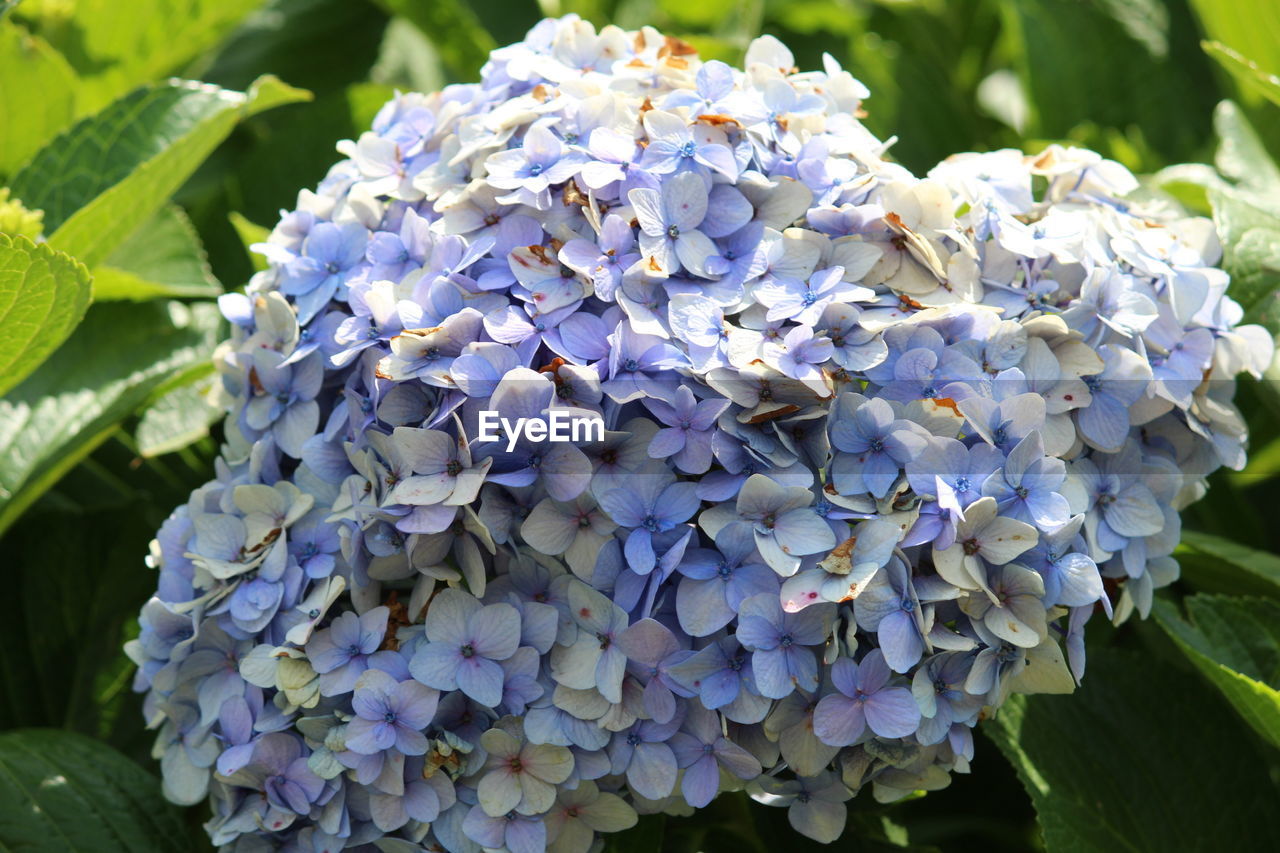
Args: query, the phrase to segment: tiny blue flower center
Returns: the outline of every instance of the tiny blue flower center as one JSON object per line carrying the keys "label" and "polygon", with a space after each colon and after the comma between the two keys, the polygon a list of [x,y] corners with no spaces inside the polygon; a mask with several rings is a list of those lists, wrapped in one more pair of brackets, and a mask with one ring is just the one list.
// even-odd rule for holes
{"label": "tiny blue flower center", "polygon": [[340,266],[337,262],[331,261],[325,264],[324,269],[330,274],[337,274],[342,271]]}
{"label": "tiny blue flower center", "polygon": [[472,644],[468,643],[461,646],[460,651],[461,656],[465,658],[472,658],[475,654],[475,650]]}
{"label": "tiny blue flower center", "polygon": [[679,150],[680,155],[685,158],[692,157],[696,151],[696,144],[692,141],[687,141],[682,144]]}
{"label": "tiny blue flower center", "polygon": [[668,227],[666,232],[668,237],[674,239],[678,238],[680,235],[680,231],[679,227],[673,224]]}
{"label": "tiny blue flower center", "polygon": [[529,169],[528,169],[530,176],[536,176],[540,175],[544,167],[540,164],[535,163],[530,165]]}

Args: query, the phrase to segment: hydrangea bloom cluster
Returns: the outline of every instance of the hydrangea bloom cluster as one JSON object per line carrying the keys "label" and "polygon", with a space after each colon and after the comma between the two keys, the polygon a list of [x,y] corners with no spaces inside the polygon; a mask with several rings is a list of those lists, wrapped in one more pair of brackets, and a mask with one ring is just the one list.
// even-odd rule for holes
{"label": "hydrangea bloom cluster", "polygon": [[170,798],[212,802],[212,841],[230,851],[440,850],[586,853],[600,834],[628,829],[643,812],[687,812],[734,788],[788,810],[798,832],[829,842],[843,831],[848,800],[868,785],[880,801],[942,786],[973,757],[972,726],[1013,692],[1069,692],[1084,672],[1083,625],[1098,608],[1117,620],[1150,608],[1153,590],[1177,577],[1178,510],[1201,494],[1208,472],[1244,464],[1244,426],[1232,403],[1234,376],[1268,365],[1272,341],[1228,296],[1211,224],[1133,201],[1137,183],[1121,166],[1079,149],[958,155],[919,179],[883,157],[887,148],[858,122],[865,89],[828,56],[823,72],[797,73],[787,48],[769,36],[751,44],[743,71],[698,59],[686,44],[653,31],[596,30],[573,16],[539,23],[522,43],[493,52],[480,83],[397,97],[259,248],[271,265],[221,305],[235,333],[216,355],[229,416],[216,476],[168,519],[152,548],[160,582],[130,646]]}

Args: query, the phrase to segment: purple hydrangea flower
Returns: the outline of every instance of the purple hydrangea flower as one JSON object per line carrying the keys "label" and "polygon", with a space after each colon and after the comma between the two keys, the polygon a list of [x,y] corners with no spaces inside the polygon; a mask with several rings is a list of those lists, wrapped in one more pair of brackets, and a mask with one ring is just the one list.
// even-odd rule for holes
{"label": "purple hydrangea flower", "polygon": [[848,658],[838,659],[831,667],[831,681],[837,691],[822,698],[814,711],[813,732],[825,743],[841,746],[856,742],[867,729],[881,737],[892,738],[903,737],[915,731],[920,721],[920,712],[909,688],[891,685],[892,673],[879,649],[872,649],[859,664]]}
{"label": "purple hydrangea flower", "polygon": [[811,647],[823,645],[830,630],[831,605],[819,604],[790,614],[783,610],[777,595],[765,593],[753,596],[743,601],[739,609],[739,619],[736,636],[745,648],[752,651],[752,665],[756,683],[761,695],[779,700],[796,689],[812,692],[818,688],[817,660]]}
{"label": "purple hydrangea flower", "polygon": [[339,695],[352,691],[357,680],[368,667],[369,657],[379,649],[385,636],[389,610],[385,607],[374,607],[362,615],[347,611],[335,618],[327,629],[314,633],[305,647],[313,668],[320,676],[320,690],[323,695]]}
{"label": "purple hydrangea flower", "polygon": [[429,742],[422,732],[433,719],[437,706],[439,693],[413,680],[398,681],[383,670],[370,669],[357,680],[352,698],[352,706],[356,715],[347,725],[345,740],[346,748],[363,755],[393,749],[404,755],[423,755]]}
{"label": "purple hydrangea flower", "polygon": [[459,690],[481,704],[496,708],[502,701],[505,673],[500,663],[515,654],[520,642],[520,615],[511,605],[502,603],[486,605],[460,590],[445,589],[431,603],[425,643],[419,646],[409,665],[410,673],[423,684],[441,690]]}

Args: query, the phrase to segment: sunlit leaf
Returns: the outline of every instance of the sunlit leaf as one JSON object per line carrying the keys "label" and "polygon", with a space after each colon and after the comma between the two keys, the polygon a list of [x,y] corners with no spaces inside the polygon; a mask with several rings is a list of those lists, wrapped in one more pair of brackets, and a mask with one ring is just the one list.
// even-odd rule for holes
{"label": "sunlit leaf", "polygon": [[219,319],[216,306],[205,302],[192,305],[155,301],[143,303],[104,303],[93,307],[73,336],[33,374],[0,401],[0,533],[11,524],[27,506],[109,435],[118,423],[142,405],[158,387],[174,383],[189,369],[205,370],[217,339]]}
{"label": "sunlit leaf", "polygon": [[123,241],[154,214],[243,117],[274,106],[304,99],[310,96],[273,78],[263,78],[245,94],[198,83],[179,81],[141,88],[55,138],[12,181],[13,190],[28,206],[43,210],[50,244],[69,253],[91,267],[103,261]]}
{"label": "sunlit leaf", "polygon": [[0,133],[0,176],[10,174],[73,120],[76,95],[76,75],[65,59],[42,39],[32,35],[10,21],[0,21],[0,115],[5,117],[4,133]]}
{"label": "sunlit leaf", "polygon": [[181,298],[214,298],[222,292],[222,287],[211,271],[198,235],[180,208],[172,206],[164,208],[121,244],[104,263],[94,270],[94,296],[98,301],[123,299],[136,301],[162,297]]}
{"label": "sunlit leaf", "polygon": [[1226,698],[1255,731],[1274,745],[1280,747],[1280,659],[1280,603],[1270,599],[1196,595],[1184,601],[1189,618],[1184,621],[1173,604],[1158,600],[1154,611],[1156,619],[1195,666]]}
{"label": "sunlit leaf", "polygon": [[222,415],[222,411],[208,402],[206,398],[208,383],[202,380],[167,391],[144,411],[137,427],[136,438],[139,451],[143,457],[152,457],[179,450],[208,435],[210,428]]}
{"label": "sunlit leaf", "polygon": [[82,319],[91,299],[90,276],[84,266],[64,253],[54,251],[47,245],[36,245],[26,238],[0,234],[0,395],[6,393],[40,365],[67,337]]}
{"label": "sunlit leaf", "polygon": [[179,72],[188,63],[217,44],[225,35],[264,0],[128,0],[127,5],[115,0],[76,0],[70,3],[46,3],[18,10],[80,73],[77,105],[80,116],[96,112],[116,97],[140,85]]}

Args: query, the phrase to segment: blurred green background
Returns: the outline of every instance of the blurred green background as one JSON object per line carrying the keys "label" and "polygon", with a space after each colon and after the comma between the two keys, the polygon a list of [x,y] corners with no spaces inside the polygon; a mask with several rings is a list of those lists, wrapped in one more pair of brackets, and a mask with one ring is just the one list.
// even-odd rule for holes
{"label": "blurred green background", "polygon": [[[255,261],[247,250],[337,158],[334,142],[357,136],[395,89],[430,90],[476,77],[489,49],[517,40],[542,16],[576,13],[600,25],[653,26],[692,42],[707,57],[737,62],[753,36],[771,32],[793,49],[801,69],[819,68],[828,52],[871,89],[866,122],[881,138],[899,137],[890,154],[919,174],[952,152],[1067,142],[1097,149],[1220,225],[1237,298],[1274,332],[1280,264],[1280,80],[1280,1],[1257,0],[490,0],[0,0],[0,188],[0,234],[38,236],[87,264],[94,301],[65,344],[0,402],[0,571],[9,605],[0,621],[0,850],[201,850],[201,808],[179,811],[160,802],[130,663],[120,651],[155,580],[142,561],[155,528],[211,472],[219,433],[201,393],[211,380],[208,356],[221,333],[209,302],[251,276]],[[975,769],[944,790],[888,807],[860,794],[838,849],[1061,850],[1280,849],[1276,745],[1280,743],[1280,534],[1280,434],[1275,383],[1245,381],[1239,397],[1254,434],[1249,468],[1215,475],[1210,497],[1188,512],[1183,581],[1162,600],[1155,620],[1111,630],[1098,616],[1090,626],[1091,672],[1077,697],[1016,701],[979,736]],[[781,812],[724,796],[697,818],[646,822],[610,845],[619,851],[804,849]],[[261,82],[252,103],[185,109],[192,92],[161,83],[172,76],[244,92],[265,74],[285,82]],[[144,190],[129,181],[148,168],[170,183]],[[139,219],[107,233],[128,207]]]}

